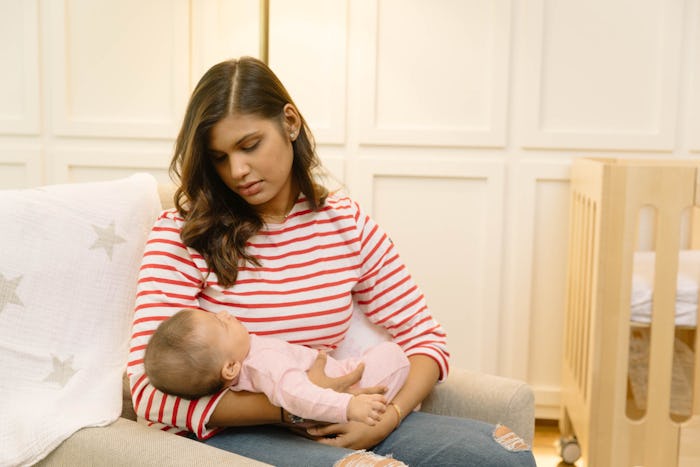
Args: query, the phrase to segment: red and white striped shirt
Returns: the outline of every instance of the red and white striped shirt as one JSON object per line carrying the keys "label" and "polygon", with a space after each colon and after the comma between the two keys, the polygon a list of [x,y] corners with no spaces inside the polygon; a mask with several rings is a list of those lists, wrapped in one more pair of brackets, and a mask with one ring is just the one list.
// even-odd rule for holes
{"label": "red and white striped shirt", "polygon": [[218,431],[205,427],[214,408],[225,392],[191,401],[162,393],[150,385],[144,372],[143,357],[147,342],[159,324],[182,308],[198,308],[213,312],[226,310],[240,320],[252,334],[269,336],[319,349],[334,349],[343,339],[349,327],[353,309],[361,310],[373,323],[384,327],[409,356],[419,354],[430,356],[439,365],[441,381],[447,376],[449,354],[446,348],[446,334],[429,312],[422,293],[416,286],[387,235],[351,199],[330,195],[321,211],[312,211],[304,198],[300,197],[283,224],[269,225],[248,241],[248,249],[260,262],[260,268],[248,263],[241,267],[235,284],[227,289],[219,285],[200,254],[182,243],[180,234],[184,221],[174,209],[164,211],[154,225],[147,243],[140,271],[128,368],[133,401],[137,414],[164,430],[180,433],[193,432],[200,438],[208,438]]}

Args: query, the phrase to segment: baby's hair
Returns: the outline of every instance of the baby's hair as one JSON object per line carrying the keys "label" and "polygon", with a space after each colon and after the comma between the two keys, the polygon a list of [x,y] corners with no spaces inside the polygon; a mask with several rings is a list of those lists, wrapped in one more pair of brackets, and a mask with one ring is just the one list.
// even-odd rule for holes
{"label": "baby's hair", "polygon": [[220,373],[223,363],[212,351],[206,337],[195,329],[194,316],[195,310],[183,309],[159,325],[149,342],[146,349],[144,359],[145,371],[152,385],[165,393],[189,399],[195,399],[218,392],[224,386]]}

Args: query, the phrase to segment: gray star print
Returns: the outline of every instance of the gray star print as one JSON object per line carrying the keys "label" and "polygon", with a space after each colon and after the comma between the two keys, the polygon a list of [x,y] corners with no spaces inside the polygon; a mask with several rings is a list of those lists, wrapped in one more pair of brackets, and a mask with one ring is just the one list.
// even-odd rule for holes
{"label": "gray star print", "polygon": [[113,221],[108,227],[104,228],[94,225],[92,226],[98,236],[97,240],[95,242],[89,249],[94,249],[103,248],[111,261],[114,245],[127,242],[126,240],[115,233],[115,224]]}
{"label": "gray star print", "polygon": [[63,387],[76,372],[72,367],[73,355],[63,360],[52,354],[52,362],[53,366],[52,373],[47,376],[44,380],[46,382],[55,382]]}
{"label": "gray star print", "polygon": [[0,273],[0,312],[2,312],[7,305],[11,304],[20,306],[24,305],[17,294],[17,288],[23,276],[19,276],[11,280],[6,279],[4,275]]}

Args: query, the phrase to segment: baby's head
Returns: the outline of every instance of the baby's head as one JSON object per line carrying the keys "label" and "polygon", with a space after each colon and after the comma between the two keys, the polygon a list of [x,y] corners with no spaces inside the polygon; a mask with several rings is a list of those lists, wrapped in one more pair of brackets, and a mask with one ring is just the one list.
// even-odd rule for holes
{"label": "baby's head", "polygon": [[238,375],[242,361],[248,353],[250,342],[247,330],[233,317],[226,312],[212,313],[195,309],[183,309],[162,323],[157,329],[149,341],[144,358],[145,371],[152,385],[163,392],[189,399],[194,399],[218,392],[233,382]]}

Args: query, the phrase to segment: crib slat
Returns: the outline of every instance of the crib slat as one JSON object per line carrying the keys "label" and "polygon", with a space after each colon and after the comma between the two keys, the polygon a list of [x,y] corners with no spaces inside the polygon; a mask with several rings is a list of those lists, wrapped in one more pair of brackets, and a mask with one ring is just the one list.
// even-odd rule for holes
{"label": "crib slat", "polygon": [[692,202],[694,195],[695,177],[683,177],[683,168],[664,169],[664,177],[659,177],[655,170],[642,170],[628,181],[628,185],[637,206],[652,205],[656,208],[656,241],[653,308],[650,344],[647,402],[647,414],[643,422],[645,435],[642,440],[644,447],[644,465],[651,466],[677,465],[679,428],[670,420],[670,408],[673,350],[675,334],[675,298],[678,269],[678,257],[680,249],[680,228],[683,209]]}
{"label": "crib slat", "polygon": [[678,467],[694,467],[700,465],[700,418],[697,414],[681,427],[679,446],[679,456]]}

